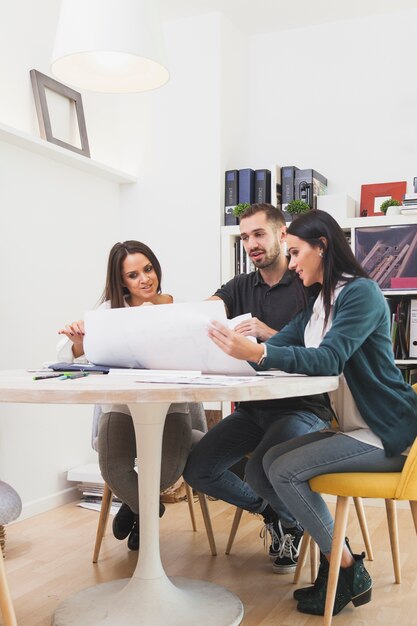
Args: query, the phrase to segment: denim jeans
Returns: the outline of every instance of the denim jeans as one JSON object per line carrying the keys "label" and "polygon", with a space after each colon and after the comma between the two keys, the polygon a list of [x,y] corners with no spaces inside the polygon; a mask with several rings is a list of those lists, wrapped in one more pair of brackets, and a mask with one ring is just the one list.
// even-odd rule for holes
{"label": "denim jeans", "polygon": [[328,473],[357,472],[400,472],[407,457],[400,455],[393,457],[387,457],[384,450],[357,440],[344,434],[338,434],[327,432],[317,432],[308,434],[297,439],[273,447],[264,455],[263,466],[271,484],[300,523],[314,539],[324,554],[330,553],[333,533],[333,520],[326,504],[320,494],[311,491],[308,481],[312,477]]}
{"label": "denim jeans", "polygon": [[[262,460],[265,453],[271,447],[300,435],[325,428],[328,424],[309,411],[289,412],[279,412],[270,408],[246,407],[241,403],[234,412],[214,426],[200,441],[190,454],[184,472],[184,478],[195,489],[209,495],[220,499],[252,512],[262,512],[268,502],[275,511],[279,506],[282,523],[287,526],[293,526],[296,521],[272,487],[263,469]],[[247,463],[245,480],[241,479],[229,469],[248,453],[252,453]]]}

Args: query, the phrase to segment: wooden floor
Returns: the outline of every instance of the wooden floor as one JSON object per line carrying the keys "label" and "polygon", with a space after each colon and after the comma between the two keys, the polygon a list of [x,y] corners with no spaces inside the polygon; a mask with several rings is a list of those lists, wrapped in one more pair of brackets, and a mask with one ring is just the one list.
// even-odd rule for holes
{"label": "wooden floor", "polygon": [[[77,591],[97,583],[130,576],[134,568],[137,554],[127,551],[126,542],[117,541],[111,534],[110,525],[102,547],[101,557],[98,564],[92,565],[91,557],[98,513],[77,507],[74,503],[24,521],[12,525],[7,528],[7,557],[5,565],[14,602],[19,626],[50,626],[53,611],[62,600]],[[187,503],[167,504],[167,510],[161,521],[161,551],[163,563],[168,574],[208,580],[223,585],[238,595],[244,603],[245,611],[243,626],[320,626],[323,619],[298,613],[292,595],[294,588],[292,576],[274,574],[260,538],[261,519],[244,512],[232,552],[229,556],[223,555],[235,508],[220,502],[209,502],[218,550],[218,557],[211,557],[198,505],[196,509],[199,531],[192,533]],[[385,518],[385,508],[367,507],[367,515],[376,559],[367,566],[374,580],[373,602],[355,609],[351,604],[334,618],[334,626],[417,626],[417,542],[410,512],[406,509],[399,510],[400,537],[403,580],[401,585],[394,585],[392,564]],[[362,549],[356,518],[352,511],[348,533],[355,552]],[[304,568],[302,584],[309,584],[309,572]]]}

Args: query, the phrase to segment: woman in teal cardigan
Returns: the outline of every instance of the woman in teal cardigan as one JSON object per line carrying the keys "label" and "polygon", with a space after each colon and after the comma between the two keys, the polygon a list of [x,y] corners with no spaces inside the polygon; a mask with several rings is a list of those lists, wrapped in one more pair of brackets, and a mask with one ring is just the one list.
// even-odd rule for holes
{"label": "woman in teal cardigan", "polygon": [[[330,215],[321,211],[311,211],[295,219],[288,228],[287,245],[290,258],[289,268],[296,271],[305,287],[318,283],[322,286],[319,296],[280,332],[263,344],[255,344],[215,322],[209,330],[210,336],[219,347],[234,357],[247,360],[260,370],[275,368],[286,372],[310,375],[340,375],[339,390],[330,394],[331,402],[339,423],[339,431],[324,431],[308,434],[271,448],[262,460],[265,473],[275,491],[320,547],[321,554],[319,574],[313,587],[294,591],[298,611],[323,615],[334,522],[321,495],[311,492],[308,481],[319,474],[346,472],[401,472],[409,448],[417,435],[417,396],[395,365],[390,334],[390,318],[387,303],[377,284],[370,280],[354,256],[340,227]],[[334,615],[351,601],[357,606],[371,600],[372,581],[363,564],[363,555],[353,555],[347,543],[343,553],[334,610]]]}

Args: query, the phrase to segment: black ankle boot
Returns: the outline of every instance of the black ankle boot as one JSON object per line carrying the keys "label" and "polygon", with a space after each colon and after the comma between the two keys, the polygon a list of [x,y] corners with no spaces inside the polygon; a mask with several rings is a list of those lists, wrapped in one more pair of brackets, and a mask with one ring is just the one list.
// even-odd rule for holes
{"label": "black ankle boot", "polygon": [[[139,515],[133,514],[134,523],[128,538],[127,544],[130,551],[135,551],[139,550],[140,539],[139,524]],[[165,512],[165,508],[164,504],[160,501],[159,508],[159,517],[161,518]]]}
{"label": "black ankle boot", "polygon": [[325,556],[320,551],[320,564],[318,572],[317,577],[313,585],[308,587],[302,588],[295,590],[293,594],[293,598],[298,601],[303,601],[315,593],[324,586],[327,585],[328,576],[329,572],[329,563]]}
{"label": "black ankle boot", "polygon": [[[295,590],[293,594],[293,598],[298,601],[303,600],[310,596],[314,593],[324,585],[327,585],[327,583],[329,572],[329,562],[322,552],[320,550],[320,564],[318,572],[317,577],[313,585],[308,587],[302,588]],[[351,555],[353,556],[353,553],[350,547],[349,540],[346,536],[345,541],[346,545]]]}
{"label": "black ankle boot", "polygon": [[[372,592],[372,580],[363,563],[364,553],[360,555],[353,555],[355,562],[353,565],[347,568],[340,568],[333,611],[333,615],[338,614],[350,601],[357,607],[370,601]],[[313,593],[298,602],[297,609],[301,612],[316,615],[324,615],[325,604],[327,588],[327,582]]]}
{"label": "black ankle boot", "polygon": [[133,527],[135,519],[133,512],[127,504],[122,503],[118,511],[113,520],[112,528],[115,538],[121,540],[125,539],[130,533]]}
{"label": "black ankle boot", "polygon": [[134,522],[133,527],[129,535],[127,543],[129,550],[134,551],[139,550],[140,536],[139,529],[139,515],[134,515],[135,519]]}

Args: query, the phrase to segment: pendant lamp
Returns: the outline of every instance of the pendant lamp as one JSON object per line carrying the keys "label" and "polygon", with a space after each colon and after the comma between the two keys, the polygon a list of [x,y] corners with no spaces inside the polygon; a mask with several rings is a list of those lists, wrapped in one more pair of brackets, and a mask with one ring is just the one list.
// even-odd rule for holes
{"label": "pendant lamp", "polygon": [[93,91],[111,93],[127,93],[151,90],[161,86],[167,82],[169,78],[166,62],[162,33],[155,6],[157,0],[62,0],[51,65],[51,71],[55,78],[77,88]]}

